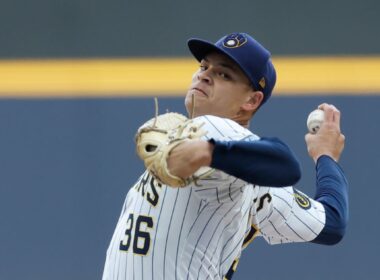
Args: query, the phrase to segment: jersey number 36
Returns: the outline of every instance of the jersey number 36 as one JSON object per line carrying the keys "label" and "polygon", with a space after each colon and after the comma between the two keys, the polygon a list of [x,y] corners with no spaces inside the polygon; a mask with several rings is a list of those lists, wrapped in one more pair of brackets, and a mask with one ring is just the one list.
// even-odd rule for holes
{"label": "jersey number 36", "polygon": [[129,214],[127,221],[127,227],[124,238],[120,243],[119,249],[122,251],[129,251],[131,243],[133,243],[133,253],[140,255],[146,255],[149,250],[151,240],[150,235],[146,230],[153,227],[153,221],[152,217],[139,215],[137,218],[135,223],[134,214]]}

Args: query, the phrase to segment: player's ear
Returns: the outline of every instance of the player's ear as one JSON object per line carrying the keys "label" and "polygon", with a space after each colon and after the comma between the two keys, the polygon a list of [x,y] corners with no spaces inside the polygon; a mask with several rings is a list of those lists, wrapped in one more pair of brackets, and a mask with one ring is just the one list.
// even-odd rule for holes
{"label": "player's ear", "polygon": [[248,96],[246,102],[242,105],[242,109],[246,111],[253,112],[257,110],[260,106],[263,100],[264,96],[264,94],[260,91],[251,91]]}

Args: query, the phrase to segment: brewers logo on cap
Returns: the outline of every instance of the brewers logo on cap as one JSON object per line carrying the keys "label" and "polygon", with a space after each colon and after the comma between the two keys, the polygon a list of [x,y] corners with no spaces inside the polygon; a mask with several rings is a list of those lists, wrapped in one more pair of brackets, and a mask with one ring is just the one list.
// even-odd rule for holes
{"label": "brewers logo on cap", "polygon": [[223,42],[223,46],[227,48],[235,48],[239,47],[243,45],[247,42],[247,38],[242,34],[238,33],[234,33],[225,37],[224,41]]}

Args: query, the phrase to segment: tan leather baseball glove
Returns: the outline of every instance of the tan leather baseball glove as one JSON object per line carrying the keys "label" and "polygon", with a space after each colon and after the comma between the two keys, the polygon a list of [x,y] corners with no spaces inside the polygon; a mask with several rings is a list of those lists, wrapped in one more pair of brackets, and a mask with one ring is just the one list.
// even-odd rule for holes
{"label": "tan leather baseball glove", "polygon": [[[199,179],[197,172],[192,176],[188,178],[181,178],[170,173],[168,169],[167,160],[172,149],[183,142],[193,139],[199,139],[208,132],[201,129],[202,125],[178,113],[166,113],[153,118],[142,125],[138,130],[135,139],[136,143],[137,153],[144,162],[146,168],[159,182],[174,187],[183,187]],[[202,172],[203,176],[206,172]]]}

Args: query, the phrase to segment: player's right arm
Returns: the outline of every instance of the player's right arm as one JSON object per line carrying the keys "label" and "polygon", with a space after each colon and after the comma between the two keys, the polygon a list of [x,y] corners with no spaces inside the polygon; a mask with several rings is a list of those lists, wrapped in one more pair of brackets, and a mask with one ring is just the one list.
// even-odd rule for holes
{"label": "player's right arm", "polygon": [[278,138],[262,138],[256,141],[220,141],[210,140],[214,146],[210,166],[214,168],[218,169],[252,184],[276,187],[293,185],[299,181],[301,174],[300,165],[295,155],[289,147]]}
{"label": "player's right arm", "polygon": [[206,122],[205,127],[208,128],[207,140],[192,140],[182,143],[172,150],[168,161],[168,165],[171,173],[183,178],[187,178],[202,166],[210,166],[249,183],[268,186],[287,186],[295,184],[300,179],[301,173],[299,163],[295,155],[287,145],[278,138],[259,138],[247,130],[232,121],[212,116],[204,116],[199,119]]}

